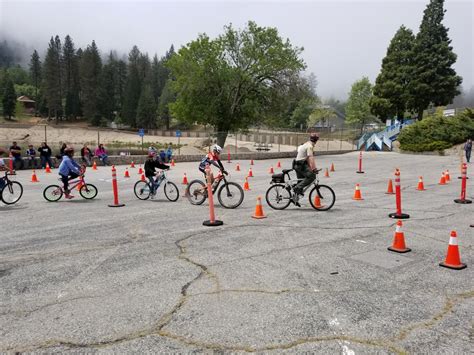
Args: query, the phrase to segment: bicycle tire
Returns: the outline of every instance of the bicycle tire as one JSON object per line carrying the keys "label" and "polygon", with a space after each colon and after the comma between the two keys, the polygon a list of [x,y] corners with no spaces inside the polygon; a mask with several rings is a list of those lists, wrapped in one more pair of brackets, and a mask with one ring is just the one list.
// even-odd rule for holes
{"label": "bicycle tire", "polygon": [[92,184],[86,184],[81,187],[79,192],[81,196],[85,199],[89,199],[87,200],[93,199],[97,196],[98,192],[98,190],[96,186]]}
{"label": "bicycle tire", "polygon": [[[267,191],[265,196],[267,204],[272,208],[276,210],[284,210],[290,205],[291,201],[291,193],[287,190],[285,185],[281,184],[273,184]],[[273,190],[275,190],[275,202],[270,196]]]}
{"label": "bicycle tire", "polygon": [[195,193],[196,190],[201,189],[206,185],[200,180],[192,180],[188,185],[186,189],[186,195],[190,203],[194,205],[202,205],[205,201],[207,198],[207,192],[196,194]]}
{"label": "bicycle tire", "polygon": [[[244,192],[241,186],[238,184],[234,182],[226,182],[228,183],[222,185],[219,189],[217,193],[217,196],[220,203],[224,208],[230,209],[234,209],[241,205],[243,201],[244,197]],[[240,197],[238,197],[235,204],[229,205],[223,201],[223,195],[224,193],[227,198],[231,198],[234,196],[228,196],[226,187],[231,187],[231,186],[235,187],[237,191],[233,192],[231,190],[231,194],[236,194],[238,193]]]}
{"label": "bicycle tire", "polygon": [[140,180],[135,183],[134,188],[134,193],[137,198],[141,200],[146,200],[150,198],[151,194],[151,189],[149,183],[145,181]]}
{"label": "bicycle tire", "polygon": [[[0,200],[4,202],[5,204],[10,205],[14,204],[20,200],[23,194],[23,187],[20,182],[14,181],[9,181],[4,187],[1,192],[0,196]],[[7,193],[11,196],[13,196],[15,191],[19,191],[17,197],[13,199],[5,198],[5,196],[8,196]],[[14,186],[18,186],[18,190],[14,187]]]}
{"label": "bicycle tire", "polygon": [[63,195],[63,191],[61,187],[58,185],[50,185],[45,188],[43,192],[43,196],[47,201],[52,202],[56,202],[60,200]]}
{"label": "bicycle tire", "polygon": [[164,185],[164,193],[168,200],[172,202],[174,202],[178,200],[179,196],[179,190],[176,184],[172,183],[174,182],[167,181]]}
{"label": "bicycle tire", "polygon": [[[317,185],[310,191],[309,198],[309,202],[313,208],[319,211],[327,211],[332,208],[336,200],[336,196],[334,190],[330,187],[326,185]],[[314,200],[316,196],[316,192],[318,194],[321,202],[321,206],[319,207],[315,206]],[[322,192],[326,190],[328,192]]]}

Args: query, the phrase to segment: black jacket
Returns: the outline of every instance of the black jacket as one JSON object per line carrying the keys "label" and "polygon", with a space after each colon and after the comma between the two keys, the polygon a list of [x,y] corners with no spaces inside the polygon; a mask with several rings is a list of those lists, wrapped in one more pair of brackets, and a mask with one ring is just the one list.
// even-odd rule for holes
{"label": "black jacket", "polygon": [[150,177],[154,176],[156,168],[165,170],[169,169],[169,166],[164,164],[163,164],[157,160],[152,160],[148,159],[145,163],[144,168],[146,177]]}

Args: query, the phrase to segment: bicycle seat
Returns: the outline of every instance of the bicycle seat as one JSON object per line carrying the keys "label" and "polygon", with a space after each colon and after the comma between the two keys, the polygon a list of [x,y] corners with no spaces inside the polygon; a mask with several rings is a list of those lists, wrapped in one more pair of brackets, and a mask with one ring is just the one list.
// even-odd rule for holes
{"label": "bicycle seat", "polygon": [[283,169],[282,172],[284,174],[286,174],[294,170],[295,169]]}

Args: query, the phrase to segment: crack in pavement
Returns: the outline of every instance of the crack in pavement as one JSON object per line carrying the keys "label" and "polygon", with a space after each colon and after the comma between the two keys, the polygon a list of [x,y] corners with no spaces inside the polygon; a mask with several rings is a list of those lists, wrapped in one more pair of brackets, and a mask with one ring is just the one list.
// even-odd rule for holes
{"label": "crack in pavement", "polygon": [[[387,339],[368,339],[342,335],[300,338],[283,344],[268,344],[261,347],[255,347],[243,345],[234,345],[215,343],[191,339],[184,336],[165,331],[164,329],[172,320],[173,316],[179,312],[192,295],[188,294],[189,287],[204,276],[213,281],[215,288],[210,294],[215,294],[229,292],[239,292],[244,293],[255,292],[280,295],[292,291],[283,289],[278,291],[249,289],[221,290],[218,277],[210,271],[208,267],[193,260],[188,256],[186,247],[183,243],[193,237],[200,235],[206,232],[197,232],[189,235],[174,242],[180,251],[179,258],[200,269],[200,273],[181,288],[181,296],[177,303],[170,311],[163,315],[152,329],[147,329],[131,333],[115,339],[91,343],[79,343],[62,340],[50,340],[41,344],[20,349],[10,348],[5,351],[31,351],[49,348],[55,346],[63,346],[69,348],[101,348],[150,336],[160,336],[174,340],[183,344],[210,350],[255,352],[290,349],[300,345],[311,343],[329,341],[346,341],[363,345],[383,348],[398,354],[406,354],[405,350],[396,344],[407,338],[413,330],[431,327],[450,314],[456,305],[467,299],[474,297],[474,291],[458,294],[447,298],[443,309],[427,321],[410,325],[402,329],[397,336]],[[298,293],[302,290],[294,290]]]}

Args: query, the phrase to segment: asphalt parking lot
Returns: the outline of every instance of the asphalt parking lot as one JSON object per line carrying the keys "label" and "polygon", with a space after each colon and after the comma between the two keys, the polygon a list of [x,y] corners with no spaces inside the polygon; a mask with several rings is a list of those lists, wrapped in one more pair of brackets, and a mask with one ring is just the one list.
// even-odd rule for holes
{"label": "asphalt parking lot", "polygon": [[[43,199],[42,188],[57,181],[57,170],[52,174],[38,173],[39,183],[29,183],[31,171],[21,171],[15,179],[23,183],[25,192],[18,204],[11,206],[0,205],[0,352],[211,352],[249,352],[388,353],[472,354],[474,339],[474,261],[473,244],[474,204],[464,205],[452,202],[460,196],[459,161],[454,157],[368,153],[364,154],[363,174],[356,174],[358,152],[349,154],[317,157],[317,166],[325,168],[334,163],[336,171],[328,178],[321,176],[320,181],[334,188],[338,200],[328,213],[312,210],[306,196],[301,208],[291,206],[285,211],[272,210],[264,201],[265,219],[252,219],[257,197],[264,196],[270,181],[269,167],[277,165],[277,160],[255,161],[250,187],[241,206],[235,210],[227,210],[216,204],[216,217],[224,222],[223,227],[205,228],[201,223],[209,217],[208,204],[193,206],[184,198],[169,203],[160,191],[155,201],[140,201],[133,195],[133,184],[138,178],[137,169],[130,169],[131,179],[123,179],[124,167],[118,167],[120,200],[126,207],[111,209],[112,191],[110,167],[87,172],[86,180],[99,188],[97,199],[90,201],[79,198],[50,203]],[[396,167],[401,171],[403,211],[411,216],[402,225],[407,245],[412,251],[403,255],[390,252],[396,221],[387,217],[395,208],[395,197],[384,193]],[[438,267],[445,258],[451,229],[457,231],[462,262],[469,266],[459,271]],[[167,176],[185,193],[181,181],[185,172],[188,179],[201,178],[196,163],[178,163]],[[243,183],[250,164],[240,160],[241,172],[236,172],[234,162],[224,163],[233,181]],[[471,163],[467,190],[469,198],[474,197],[474,167]],[[444,186],[437,185],[441,172],[450,169],[452,182]],[[352,201],[355,183],[360,183],[363,201]],[[415,191],[420,174],[424,179],[426,191]],[[284,169],[291,166],[290,160],[281,160]]]}

